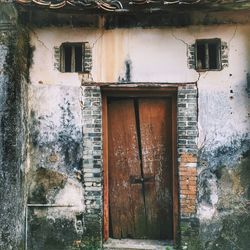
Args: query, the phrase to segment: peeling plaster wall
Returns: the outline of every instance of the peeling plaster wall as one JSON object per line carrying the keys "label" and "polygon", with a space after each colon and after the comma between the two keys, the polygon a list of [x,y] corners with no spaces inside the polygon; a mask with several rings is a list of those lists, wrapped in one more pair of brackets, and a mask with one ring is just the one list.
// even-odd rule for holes
{"label": "peeling plaster wall", "polygon": [[[197,82],[198,94],[198,116],[199,134],[197,142],[199,151],[198,172],[198,188],[197,217],[200,221],[198,237],[194,242],[193,237],[185,238],[183,245],[189,249],[237,249],[237,245],[242,249],[247,249],[249,229],[249,224],[244,224],[244,220],[249,221],[249,213],[247,206],[249,198],[249,163],[250,138],[249,133],[250,124],[249,117],[249,98],[246,91],[247,83],[246,75],[250,69],[250,25],[215,25],[213,26],[192,26],[185,28],[179,28],[143,29],[139,28],[106,30],[68,27],[35,29],[31,31],[31,42],[35,49],[33,59],[34,63],[30,71],[31,85],[30,89],[31,139],[30,171],[31,175],[39,169],[43,169],[62,174],[63,183],[61,187],[54,190],[52,196],[50,189],[46,193],[44,202],[54,202],[61,192],[67,196],[74,192],[80,197],[82,191],[67,191],[68,179],[79,185],[76,174],[81,167],[81,148],[80,144],[82,140],[80,114],[81,103],[79,102],[82,83],[91,81],[99,83],[112,82],[116,83],[137,82],[178,82]],[[194,39],[219,38],[228,44],[229,66],[220,71],[213,71],[200,73],[188,68],[187,48],[196,41]],[[64,42],[86,42],[91,43],[93,55],[93,67],[90,74],[62,73],[55,69],[54,47],[58,47]],[[69,148],[69,162],[66,156],[64,147],[66,143],[72,143]],[[84,212],[84,207],[80,201],[78,211]],[[36,185],[31,184],[31,199],[33,190]],[[238,230],[243,222],[243,231]],[[228,228],[236,228],[231,233]]]}
{"label": "peeling plaster wall", "polygon": [[29,89],[30,119],[30,158],[28,174],[29,183],[28,184],[28,235],[29,241],[28,245],[29,249],[65,249],[70,246],[73,247],[79,245],[84,228],[83,214],[85,210],[83,190],[83,185],[81,177],[83,142],[81,122],[80,92],[78,87],[71,86],[49,85],[31,85]]}

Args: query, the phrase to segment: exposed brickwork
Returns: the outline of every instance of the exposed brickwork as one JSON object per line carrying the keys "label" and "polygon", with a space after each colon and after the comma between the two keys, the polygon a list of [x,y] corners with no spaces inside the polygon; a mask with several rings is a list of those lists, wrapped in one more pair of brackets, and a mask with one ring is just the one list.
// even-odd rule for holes
{"label": "exposed brickwork", "polygon": [[[191,154],[187,154],[190,156],[186,158],[186,153],[182,153],[180,158],[181,158],[179,166],[179,170],[180,196],[181,205],[180,203],[181,213],[183,217],[189,216],[195,213],[196,211],[196,205],[197,179],[197,175],[196,162],[197,158]],[[184,160],[189,158],[193,159],[192,160],[191,162],[187,161]]]}
{"label": "exposed brickwork", "polygon": [[92,49],[90,45],[91,44],[87,42],[85,43],[84,54],[84,72],[89,73],[91,71],[92,67]]}
{"label": "exposed brickwork", "polygon": [[178,89],[178,107],[177,118],[178,140],[178,153],[190,153],[197,154],[197,147],[196,143],[198,130],[197,129],[197,89],[195,84],[191,84],[184,86],[180,86]]}
{"label": "exposed brickwork", "polygon": [[60,70],[60,48],[58,47],[54,47],[54,69],[58,70],[59,72]]}
{"label": "exposed brickwork", "polygon": [[85,220],[87,231],[90,229],[95,232],[89,232],[89,235],[101,237],[102,227],[102,222],[101,218],[102,210],[102,189],[103,191],[102,182],[102,140],[101,117],[101,95],[100,88],[95,86],[91,87],[82,87],[82,98],[81,105],[82,103],[83,131],[83,166],[82,173],[83,171],[84,193],[84,198],[86,207]]}
{"label": "exposed brickwork", "polygon": [[191,69],[195,69],[196,65],[195,54],[195,44],[191,44],[193,45],[189,45],[188,48],[188,67]]}
{"label": "exposed brickwork", "polygon": [[221,42],[221,58],[222,68],[228,67],[228,63],[229,57],[228,59],[229,50],[228,46],[226,42]]}
{"label": "exposed brickwork", "polygon": [[190,217],[196,213],[196,204],[197,182],[197,142],[196,144],[198,130],[197,129],[197,89],[195,84],[189,84],[189,85],[178,87],[178,111],[177,116],[178,138],[178,161],[179,177],[180,207],[180,211],[181,217]]}

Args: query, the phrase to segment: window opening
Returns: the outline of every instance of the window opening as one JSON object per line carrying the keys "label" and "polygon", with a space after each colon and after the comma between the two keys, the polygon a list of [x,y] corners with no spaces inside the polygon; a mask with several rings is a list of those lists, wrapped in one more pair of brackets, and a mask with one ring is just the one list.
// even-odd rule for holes
{"label": "window opening", "polygon": [[81,44],[77,43],[66,43],[61,45],[61,71],[64,72],[83,72],[84,70],[84,53],[83,55],[84,49],[84,43]]}
{"label": "window opening", "polygon": [[71,72],[71,66],[72,52],[72,48],[70,46],[66,46],[62,49],[64,49],[64,61],[65,67],[64,71],[67,72]]}
{"label": "window opening", "polygon": [[203,40],[197,40],[196,43],[196,68],[198,71],[209,70],[221,70],[221,40],[219,39],[205,39]]}
{"label": "window opening", "polygon": [[83,71],[83,67],[82,69],[83,65],[82,60],[83,59],[82,46],[77,45],[76,47],[75,45],[75,72],[78,72]]}

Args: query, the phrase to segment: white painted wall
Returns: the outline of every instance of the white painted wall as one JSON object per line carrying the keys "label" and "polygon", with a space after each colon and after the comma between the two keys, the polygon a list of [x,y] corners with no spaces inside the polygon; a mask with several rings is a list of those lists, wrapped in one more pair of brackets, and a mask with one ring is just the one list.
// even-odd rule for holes
{"label": "white painted wall", "polygon": [[[83,75],[76,73],[61,73],[54,69],[54,46],[59,46],[64,42],[83,42],[87,41],[93,46],[93,67],[90,77],[95,82],[117,82],[119,78],[125,78],[125,61],[130,60],[132,64],[131,82],[189,82],[198,81],[199,99],[199,146],[208,145],[214,148],[231,143],[232,138],[246,134],[249,130],[249,101],[246,90],[246,73],[250,71],[250,25],[216,25],[214,26],[193,26],[185,28],[160,28],[144,29],[140,28],[107,30],[79,28],[51,28],[35,29],[31,34],[32,45],[35,46],[33,65],[30,72],[32,84],[39,84],[81,86]],[[219,71],[199,73],[187,67],[187,44],[193,44],[197,38],[220,38],[229,44],[229,67]]]}

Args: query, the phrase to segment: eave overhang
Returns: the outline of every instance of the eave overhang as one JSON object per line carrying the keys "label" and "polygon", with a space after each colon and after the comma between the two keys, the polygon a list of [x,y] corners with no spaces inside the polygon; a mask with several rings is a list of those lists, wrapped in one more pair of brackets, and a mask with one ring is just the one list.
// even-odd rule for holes
{"label": "eave overhang", "polygon": [[242,10],[246,10],[250,9],[250,0],[49,0],[16,0],[17,3],[23,6],[28,6],[37,9],[41,8],[46,9],[62,11],[67,10],[78,12],[90,11],[103,12],[147,12],[174,11],[172,10],[181,11],[193,11],[195,10],[204,12],[209,11]]}

